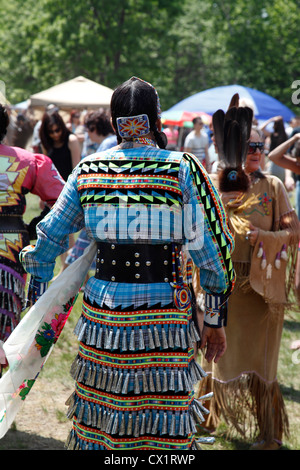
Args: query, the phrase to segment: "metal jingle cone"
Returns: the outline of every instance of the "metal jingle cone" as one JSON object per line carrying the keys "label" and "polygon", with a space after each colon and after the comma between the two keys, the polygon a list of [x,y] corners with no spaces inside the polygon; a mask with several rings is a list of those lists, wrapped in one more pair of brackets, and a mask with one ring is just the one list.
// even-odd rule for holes
{"label": "metal jingle cone", "polygon": [[122,389],[121,393],[125,395],[128,393],[128,389],[129,383],[130,374],[129,371],[126,375]]}
{"label": "metal jingle cone", "polygon": [[120,329],[117,329],[117,330],[114,340],[113,344],[112,349],[115,350],[119,349],[120,331]]}
{"label": "metal jingle cone", "polygon": [[93,326],[92,333],[90,341],[90,345],[94,346],[96,344],[97,330],[97,326],[96,324]]}
{"label": "metal jingle cone", "polygon": [[102,418],[102,407],[100,407],[99,410],[98,414],[96,427],[101,430]]}
{"label": "metal jingle cone", "polygon": [[107,376],[107,369],[105,368],[103,368],[102,375],[102,379],[100,388],[103,390],[104,390],[106,386]]}
{"label": "metal jingle cone", "polygon": [[159,412],[156,412],[156,414],[153,424],[151,431],[151,434],[157,434],[158,430],[159,418]]}
{"label": "metal jingle cone", "polygon": [[149,391],[148,383],[147,382],[147,378],[145,370],[142,370],[142,378],[143,388],[143,392],[146,393]]}
{"label": "metal jingle cone", "polygon": [[84,322],[83,323],[80,329],[78,336],[78,341],[81,342],[83,341],[85,334],[85,332],[87,324],[88,323]]}
{"label": "metal jingle cone", "polygon": [[135,371],[134,378],[134,393],[136,394],[140,394],[140,388],[138,375],[137,371]]}
{"label": "metal jingle cone", "polygon": [[91,338],[92,332],[92,325],[91,323],[87,326],[86,331],[86,344],[89,345],[90,345]]}
{"label": "metal jingle cone", "polygon": [[165,328],[162,328],[161,332],[162,336],[162,348],[164,349],[168,349],[169,347],[169,345],[167,339],[167,334]]}
{"label": "metal jingle cone", "polygon": [[161,435],[167,434],[167,412],[164,412],[163,417],[163,421],[162,426]]}
{"label": "metal jingle cone", "polygon": [[144,339],[143,330],[141,327],[139,330],[139,350],[144,350],[145,348],[145,343]]}
{"label": "metal jingle cone", "polygon": [[132,436],[133,426],[133,420],[132,415],[133,414],[129,413],[127,426],[126,433],[126,434],[130,436],[131,434]]}
{"label": "metal jingle cone", "polygon": [[127,332],[125,328],[124,329],[122,337],[122,351],[127,351]]}
{"label": "metal jingle cone", "polygon": [[113,425],[111,430],[111,434],[114,435],[118,433],[119,425],[119,414],[120,413],[116,412],[114,418]]}
{"label": "metal jingle cone", "polygon": [[173,369],[171,369],[170,375],[169,386],[169,390],[174,391],[175,391],[175,373]]}
{"label": "metal jingle cone", "polygon": [[130,336],[129,349],[130,351],[134,351],[136,350],[135,345],[135,332],[134,328],[132,328]]}
{"label": "metal jingle cone", "polygon": [[146,415],[143,411],[141,419],[140,434],[142,437],[145,433],[146,427]]}
{"label": "metal jingle cone", "polygon": [[159,370],[156,370],[156,375],[155,373],[156,379],[156,385],[155,387],[157,392],[161,392],[162,390],[160,376]]}
{"label": "metal jingle cone", "polygon": [[169,327],[168,336],[168,341],[169,347],[173,349],[174,347],[174,341],[170,325]]}
{"label": "metal jingle cone", "polygon": [[154,337],[155,347],[157,348],[161,347],[161,341],[160,343],[159,333],[157,328],[155,324],[154,329]]}
{"label": "metal jingle cone", "polygon": [[187,349],[187,345],[186,340],[185,333],[183,328],[180,328],[180,333],[181,345],[182,349]]}
{"label": "metal jingle cone", "polygon": [[121,413],[121,421],[119,429],[119,436],[123,436],[125,433],[125,418],[124,413]]}
{"label": "metal jingle cone", "polygon": [[152,371],[153,370],[149,369],[149,386],[150,392],[154,392],[156,391],[155,388],[153,377]]}
{"label": "metal jingle cone", "polygon": [[148,343],[149,349],[155,349],[155,346],[153,337],[152,332],[150,328],[150,326],[147,331],[148,331]]}
{"label": "metal jingle cone", "polygon": [[171,436],[175,436],[175,428],[176,420],[174,412],[172,415],[170,427],[169,434]]}
{"label": "metal jingle cone", "polygon": [[96,388],[99,389],[101,388],[102,376],[102,374],[103,370],[101,366],[98,369],[98,374],[96,384]]}
{"label": "metal jingle cone", "polygon": [[106,427],[107,417],[107,411],[108,410],[104,409],[102,414],[101,427],[101,431],[105,431]]}
{"label": "metal jingle cone", "polygon": [[106,392],[110,392],[111,391],[111,387],[113,382],[113,373],[111,369],[108,373],[108,379],[106,387]]}
{"label": "metal jingle cone", "polygon": [[146,430],[146,434],[150,434],[151,433],[152,425],[152,412],[150,409],[149,414],[147,421]]}
{"label": "metal jingle cone", "polygon": [[184,428],[185,429],[184,423],[185,419],[183,418],[185,418],[183,412],[180,416],[180,421],[178,434],[182,436],[186,435],[185,434]]}
{"label": "metal jingle cone", "polygon": [[97,349],[101,349],[102,347],[103,332],[103,328],[101,327],[100,326],[97,338],[96,347]]}
{"label": "metal jingle cone", "polygon": [[135,437],[139,437],[139,425],[140,417],[138,413],[136,416],[133,435]]}
{"label": "metal jingle cone", "polygon": [[116,388],[116,391],[114,392],[118,393],[116,394],[121,393],[122,386],[123,380],[123,373],[122,370],[119,376],[118,381]]}
{"label": "metal jingle cone", "polygon": [[92,417],[92,427],[96,427],[97,423],[97,410],[95,405],[93,406]]}

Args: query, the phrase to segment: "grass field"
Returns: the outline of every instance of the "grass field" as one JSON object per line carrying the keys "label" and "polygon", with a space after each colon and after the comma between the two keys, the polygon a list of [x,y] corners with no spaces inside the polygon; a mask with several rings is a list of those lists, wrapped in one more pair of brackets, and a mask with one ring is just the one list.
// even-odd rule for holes
{"label": "grass field", "polygon": [[[58,429],[61,423],[66,423],[64,412],[65,389],[73,390],[73,381],[69,374],[70,366],[77,352],[77,342],[72,331],[80,314],[82,294],[80,293],[74,308],[62,333],[51,355],[43,369],[38,380],[42,384],[41,388],[49,388],[49,398],[41,406],[41,420]],[[300,339],[300,313],[291,311],[286,315],[279,359],[278,377],[288,412],[290,423],[290,438],[283,443],[282,450],[300,450],[300,351],[294,352],[290,349],[290,345],[293,340]],[[226,425],[222,423],[215,433],[216,443],[212,446],[203,446],[209,450],[249,450],[250,442],[242,439],[240,436],[228,437],[226,431]],[[18,420],[14,427],[0,443],[0,450],[10,448],[32,449],[32,440],[22,433],[18,433]],[[27,199],[28,207],[25,216],[26,222],[39,213],[38,200],[35,196],[29,195]],[[51,413],[46,409],[51,402],[51,395],[54,394],[60,400],[60,392],[62,396],[62,407],[57,406]],[[34,428],[32,432],[36,435],[39,431]],[[48,447],[53,448],[56,444],[52,442]],[[56,271],[58,271],[60,264],[58,259]],[[30,424],[28,424],[28,432],[30,432]],[[38,404],[34,403],[36,409]],[[26,401],[31,399],[27,397]]]}

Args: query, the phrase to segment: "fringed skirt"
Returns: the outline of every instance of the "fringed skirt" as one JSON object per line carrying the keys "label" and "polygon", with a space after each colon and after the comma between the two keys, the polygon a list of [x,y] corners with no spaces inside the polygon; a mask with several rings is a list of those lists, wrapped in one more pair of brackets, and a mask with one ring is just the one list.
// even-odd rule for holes
{"label": "fringed skirt", "polygon": [[5,341],[16,327],[19,322],[22,309],[24,305],[25,293],[25,277],[11,267],[1,263],[1,257],[0,259],[0,340]]}
{"label": "fringed skirt", "polygon": [[198,449],[199,445],[195,438],[197,421],[202,422],[207,411],[203,406],[200,399],[194,399],[194,385],[206,375],[200,366],[194,361],[194,343],[200,339],[192,320],[191,310],[179,311],[171,304],[164,308],[142,309],[138,310],[101,308],[85,295],[82,314],[75,329],[79,342],[79,351],[71,369],[71,373],[76,382],[75,390],[67,402],[69,406],[68,417],[73,419],[73,426],[67,444],[68,449],[95,450],[149,450],[153,449],[178,450]]}

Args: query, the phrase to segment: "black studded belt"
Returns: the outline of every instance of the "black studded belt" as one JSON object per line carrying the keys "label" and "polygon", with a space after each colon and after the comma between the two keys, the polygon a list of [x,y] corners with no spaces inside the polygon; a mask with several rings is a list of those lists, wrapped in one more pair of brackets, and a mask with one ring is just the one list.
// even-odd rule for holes
{"label": "black studded belt", "polygon": [[125,283],[148,283],[173,282],[172,267],[172,244],[166,244],[151,245],[145,244],[114,244],[103,242],[98,242],[97,247],[96,268],[95,277],[102,280]]}
{"label": "black studded belt", "polygon": [[0,232],[3,233],[16,233],[27,232],[27,230],[21,215],[0,215]]}

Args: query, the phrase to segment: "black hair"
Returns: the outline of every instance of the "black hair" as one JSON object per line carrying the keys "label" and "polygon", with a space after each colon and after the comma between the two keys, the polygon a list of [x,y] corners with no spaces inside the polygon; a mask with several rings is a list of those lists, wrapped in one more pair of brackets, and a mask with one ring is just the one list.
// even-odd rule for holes
{"label": "black hair", "polygon": [[110,119],[108,115],[105,111],[93,111],[89,113],[88,113],[85,119],[85,126],[89,128],[94,127],[95,127],[96,131],[98,135],[106,136],[114,132],[110,122]]}
{"label": "black hair", "polygon": [[[165,148],[167,144],[167,140],[165,134],[159,131],[156,124],[158,118],[157,95],[155,89],[149,84],[134,77],[120,85],[113,93],[111,101],[111,108],[112,124],[117,133],[117,123],[116,121],[118,117],[125,117],[134,116],[142,114],[146,114],[149,120],[150,128],[157,143],[160,148]],[[118,144],[122,140],[118,133],[117,134]]]}
{"label": "black hair", "polygon": [[1,104],[0,105],[0,143],[1,143],[5,136],[7,132],[7,130],[9,123],[9,118],[6,107]]}
{"label": "black hair", "polygon": [[49,131],[53,125],[57,125],[62,131],[61,140],[65,141],[71,133],[67,127],[63,119],[55,107],[53,110],[47,111],[43,115],[40,129],[39,133],[40,133],[41,142],[44,148],[48,151],[53,148],[53,140],[50,136]]}

